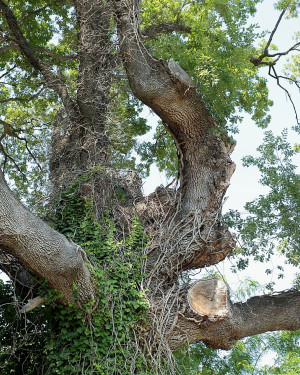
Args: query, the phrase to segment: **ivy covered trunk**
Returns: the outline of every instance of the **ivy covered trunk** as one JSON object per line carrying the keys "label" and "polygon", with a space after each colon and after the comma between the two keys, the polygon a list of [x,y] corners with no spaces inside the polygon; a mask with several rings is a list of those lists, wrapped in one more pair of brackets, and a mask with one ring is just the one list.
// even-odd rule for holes
{"label": "ivy covered trunk", "polygon": [[[235,167],[230,158],[234,145],[225,128],[215,122],[195,81],[172,59],[165,61],[154,56],[145,41],[156,36],[156,27],[140,30],[140,0],[74,1],[71,6],[52,4],[22,11],[29,17],[50,8],[64,19],[64,48],[77,52],[67,64],[59,53],[36,47],[30,30],[24,27],[16,11],[17,2],[11,6],[0,0],[0,9],[6,32],[14,43],[25,68],[40,77],[33,84],[42,85],[48,97],[56,103],[51,122],[51,145],[48,163],[51,186],[48,190],[48,200],[40,206],[42,219],[31,212],[14,196],[0,171],[0,251],[1,269],[13,278],[21,296],[30,300],[21,308],[30,322],[35,322],[40,338],[27,343],[35,348],[25,360],[23,351],[19,351],[28,374],[175,374],[177,370],[172,353],[182,346],[202,341],[209,347],[230,349],[240,338],[271,330],[300,328],[299,310],[300,294],[294,291],[233,304],[226,284],[216,279],[202,280],[193,285],[185,277],[189,271],[216,264],[223,260],[235,246],[235,241],[222,219],[223,198]],[[128,160],[122,164],[117,148],[128,154],[132,149],[125,143],[119,146],[125,128],[131,138],[147,131],[144,123],[136,118],[138,100],[149,107],[159,116],[168,135],[176,147],[178,155],[178,184],[174,187],[159,187],[148,197],[143,196],[141,179]],[[162,32],[191,32],[180,21],[159,26]],[[8,356],[4,359],[8,369],[17,369]],[[8,123],[3,137],[14,133]],[[259,323],[253,324],[253,314],[259,317]],[[128,119],[123,126],[120,113]],[[124,100],[124,87],[129,93]]]}

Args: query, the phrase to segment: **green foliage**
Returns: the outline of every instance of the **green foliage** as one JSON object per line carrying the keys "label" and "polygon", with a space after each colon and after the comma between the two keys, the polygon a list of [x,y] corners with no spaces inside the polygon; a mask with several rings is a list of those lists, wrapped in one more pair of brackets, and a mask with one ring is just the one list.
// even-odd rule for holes
{"label": "green foliage", "polygon": [[277,334],[272,333],[268,335],[268,342],[270,349],[276,353],[273,366],[266,366],[262,369],[261,374],[267,374],[274,375],[276,374],[281,375],[285,374],[290,375],[300,375],[300,330],[293,332],[284,331]]}
{"label": "green foliage", "polygon": [[133,170],[136,169],[136,163],[135,158],[132,154],[132,150],[136,148],[137,144],[137,137],[145,134],[150,128],[145,119],[140,115],[143,108],[142,104],[131,94],[128,82],[123,80],[116,80],[111,90],[110,114],[108,124],[108,134],[110,141],[110,154],[113,155],[112,159],[112,165],[119,169],[128,168]]}
{"label": "green foliage", "polygon": [[149,176],[150,171],[150,167],[154,162],[160,171],[166,171],[166,178],[178,178],[179,171],[178,168],[178,163],[177,150],[176,146],[172,137],[163,124],[159,122],[155,133],[152,141],[140,143],[136,148],[136,149],[141,158],[141,161],[138,168],[142,171],[145,176]]}
{"label": "green foliage", "polygon": [[[83,308],[88,312],[79,311],[74,307],[58,307],[55,311],[53,319],[56,323],[56,329],[51,333],[50,340],[45,347],[49,364],[48,374],[76,374],[84,370],[84,374],[129,374],[133,371],[140,373],[145,364],[145,360],[136,345],[135,339],[139,325],[144,322],[147,310],[147,304],[143,293],[140,288],[143,276],[141,269],[144,256],[143,251],[146,244],[146,240],[143,229],[137,217],[133,217],[131,231],[127,238],[116,242],[115,236],[116,228],[107,213],[103,223],[95,222],[93,215],[93,202],[88,200],[83,203],[78,194],[78,180],[70,188],[62,194],[60,208],[56,215],[57,228],[66,235],[71,237],[87,251],[93,263],[93,276],[97,289],[97,301],[92,301]],[[81,176],[80,181],[86,181],[87,176]],[[76,285],[73,292],[76,293]]]}
{"label": "green foliage", "polygon": [[260,374],[260,367],[258,364],[260,358],[266,351],[268,335],[264,335],[262,336],[255,336],[238,342],[231,351],[227,352],[208,348],[202,343],[193,345],[185,352],[177,353],[176,356],[179,363],[179,367],[182,375],[237,375]]}
{"label": "green foliage", "polygon": [[[1,53],[0,67],[2,72],[0,90],[0,108],[6,122],[18,130],[17,137],[6,137],[1,141],[4,151],[1,155],[0,161],[1,167],[5,167],[5,171],[14,184],[15,192],[30,203],[40,200],[44,200],[48,193],[47,187],[49,148],[52,125],[55,114],[59,107],[58,98],[53,92],[46,87],[40,73],[36,72],[17,48],[9,48]],[[77,67],[77,59],[67,59],[63,60],[55,58],[51,53],[56,53],[64,55],[73,54],[75,50],[77,29],[74,14],[68,0],[62,4],[54,3],[49,7],[47,1],[39,0],[27,2],[16,0],[8,3],[21,25],[22,32],[31,46],[46,49],[50,54],[35,50],[36,55],[42,59],[44,64],[52,64],[55,70],[59,65],[64,75],[66,68],[69,73],[64,77],[67,85],[71,87],[76,77],[70,73]],[[8,27],[3,17],[0,18],[1,35],[8,35]],[[1,42],[1,47],[14,44],[4,38]],[[2,128],[0,124],[0,135],[2,135]]]}
{"label": "green foliage", "polygon": [[[58,297],[56,291],[46,290],[49,299],[45,308],[39,308],[21,320],[16,318],[13,305],[8,305],[0,316],[1,341],[3,345],[0,356],[4,364],[3,371],[15,373],[42,374],[103,374],[107,375],[141,373],[147,363],[138,345],[138,331],[145,322],[148,306],[141,285],[143,277],[142,268],[145,247],[147,242],[142,225],[137,217],[133,216],[130,233],[122,240],[116,240],[116,228],[107,211],[102,221],[97,223],[93,216],[93,202],[89,199],[83,200],[79,192],[79,186],[91,177],[91,173],[78,178],[67,190],[62,193],[56,215],[56,228],[82,246],[88,253],[93,265],[92,275],[97,291],[97,299],[88,303],[80,310],[74,306],[63,306],[55,303]],[[11,288],[0,285],[5,303],[13,298]],[[30,323],[35,316],[39,316],[39,323],[34,326]],[[34,334],[38,324],[40,328],[40,334]],[[76,300],[77,286],[74,284],[74,295]],[[22,342],[21,338],[25,331],[27,337]],[[22,371],[18,372],[18,366],[22,366]],[[20,362],[14,361],[17,355]]]}
{"label": "green foliage", "polygon": [[149,41],[149,45],[154,55],[167,61],[171,58],[177,61],[183,69],[193,77],[203,101],[219,125],[233,131],[237,130],[234,126],[240,118],[236,113],[237,109],[252,113],[253,118],[260,126],[265,127],[269,121],[269,117],[266,112],[270,103],[267,98],[267,90],[265,80],[258,76],[257,69],[249,64],[249,57],[254,53],[253,42],[258,36],[253,25],[247,25],[249,16],[255,13],[255,7],[259,0],[232,0],[228,1],[218,0],[195,1],[187,3],[183,1],[155,0],[143,0],[142,24],[144,29],[153,24],[155,18],[155,24],[180,22],[191,29],[190,33],[175,32],[161,35],[156,39]]}
{"label": "green foliage", "polygon": [[280,10],[286,9],[288,17],[297,17],[299,12],[300,2],[299,0],[279,0],[275,5],[276,8]]}
{"label": "green foliage", "polygon": [[[143,229],[137,217],[133,217],[131,231],[128,237],[123,240],[116,241],[115,236],[116,229],[112,220],[106,217],[103,223],[96,222],[93,218],[93,202],[88,200],[83,203],[78,194],[78,180],[61,197],[62,204],[56,216],[58,229],[66,235],[71,237],[87,251],[93,262],[93,276],[97,289],[97,301],[92,301],[84,308],[88,314],[73,307],[59,307],[55,312],[54,319],[57,323],[57,328],[51,335],[51,339],[45,348],[50,364],[48,374],[77,374],[84,369],[84,374],[130,374],[132,370],[140,372],[144,364],[144,359],[135,344],[135,332],[144,320],[147,309],[147,304],[140,287],[143,276],[141,272],[143,257],[143,251],[146,241]],[[82,176],[80,181],[86,181],[86,176]],[[96,304],[96,309],[92,312]]]}
{"label": "green foliage", "polygon": [[231,211],[227,216],[227,222],[229,226],[237,229],[241,246],[236,249],[236,255],[239,259],[239,268],[246,268],[248,256],[253,256],[255,260],[263,261],[268,260],[271,255],[275,253],[285,254],[288,262],[294,265],[298,265],[300,258],[299,216],[300,204],[300,182],[299,175],[296,171],[296,166],[292,163],[292,159],[299,151],[288,143],[287,138],[287,132],[283,131],[282,136],[275,137],[271,132],[266,132],[264,143],[257,149],[260,153],[260,157],[246,157],[243,163],[247,166],[257,166],[261,174],[260,183],[269,188],[268,194],[262,195],[257,199],[246,204],[245,207],[249,214],[247,217],[243,218],[239,212]]}
{"label": "green foliage", "polygon": [[[14,181],[14,192],[20,197],[27,200],[30,205],[34,200],[31,194],[32,190],[36,192],[35,199],[44,201],[47,194],[48,164],[48,152],[50,139],[51,129],[49,125],[53,120],[55,112],[48,107],[55,102],[48,96],[47,98],[35,99],[18,104],[14,102],[5,104],[0,106],[5,114],[5,121],[13,126],[16,131],[16,136],[6,136],[1,142],[2,152],[0,155],[0,162],[11,181]],[[0,124],[0,136],[4,130],[3,124]],[[8,93],[4,95],[11,96]]]}

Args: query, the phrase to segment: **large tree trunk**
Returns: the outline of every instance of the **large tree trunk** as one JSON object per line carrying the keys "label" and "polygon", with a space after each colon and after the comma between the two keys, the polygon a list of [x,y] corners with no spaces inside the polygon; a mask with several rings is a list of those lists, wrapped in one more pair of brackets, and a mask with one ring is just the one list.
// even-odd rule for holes
{"label": "large tree trunk", "polygon": [[[100,2],[96,0],[85,1],[77,0],[75,4],[76,13],[79,31],[78,36],[78,51],[79,65],[77,81],[77,97],[73,104],[76,109],[76,116],[71,117],[66,108],[59,113],[55,122],[52,143],[52,150],[50,164],[50,177],[54,186],[54,190],[59,192],[69,184],[76,176],[86,172],[92,167],[108,165],[107,151],[109,143],[106,133],[107,110],[108,106],[114,63],[112,52],[112,44],[109,37],[109,30],[111,26],[111,14],[110,7],[104,2]],[[61,135],[64,130],[64,136]]]}
{"label": "large tree trunk", "polygon": [[[78,36],[79,68],[76,100],[71,99],[63,83],[34,54],[21,32],[13,14],[4,2],[0,0],[0,8],[21,51],[28,60],[43,76],[48,86],[58,94],[64,107],[65,135],[61,135],[61,127],[54,132],[52,160],[50,165],[52,180],[57,190],[67,186],[71,179],[97,165],[108,166],[106,128],[107,108],[113,65],[109,42],[109,31],[113,13],[117,27],[120,53],[134,95],[153,110],[162,120],[176,143],[180,157],[180,186],[178,191],[160,189],[148,198],[140,198],[134,209],[127,206],[128,212],[137,212],[145,226],[145,230],[153,236],[148,248],[144,267],[147,273],[143,285],[149,289],[149,314],[148,335],[144,336],[145,345],[154,350],[163,342],[173,350],[183,343],[203,341],[211,347],[228,349],[240,338],[271,330],[300,328],[299,312],[300,302],[300,293],[295,291],[274,296],[265,296],[253,298],[244,303],[231,304],[226,285],[214,280],[204,281],[192,286],[179,283],[182,272],[215,264],[223,260],[234,247],[235,243],[228,229],[222,222],[222,201],[235,167],[229,156],[234,145],[221,137],[217,125],[210,116],[191,79],[174,61],[165,62],[154,58],[144,46],[139,29],[139,0],[114,0],[106,2],[97,0],[84,1],[78,0],[75,4],[80,31]],[[0,250],[12,255],[36,274],[45,279],[63,295],[60,302],[82,304],[95,298],[95,290],[84,251],[31,214],[14,196],[0,173]],[[78,290],[79,300],[74,301],[74,284]]]}

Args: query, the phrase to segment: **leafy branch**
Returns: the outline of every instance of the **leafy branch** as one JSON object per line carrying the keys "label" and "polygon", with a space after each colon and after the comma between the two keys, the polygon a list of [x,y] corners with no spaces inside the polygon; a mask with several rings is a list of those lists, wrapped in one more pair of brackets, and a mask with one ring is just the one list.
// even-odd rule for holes
{"label": "leafy branch", "polygon": [[3,127],[3,132],[1,136],[0,134],[0,149],[3,153],[5,158],[4,163],[5,166],[7,159],[11,160],[18,170],[23,174],[24,174],[20,169],[14,159],[14,158],[9,155],[6,151],[2,143],[1,142],[6,136],[10,136],[15,138],[25,143],[25,147],[27,151],[37,165],[40,171],[42,171],[42,168],[39,163],[37,159],[33,153],[31,151],[26,138],[19,135],[22,131],[23,130],[19,128],[17,129],[15,128],[10,124],[0,119],[0,123]]}
{"label": "leafy branch", "polygon": [[56,75],[52,72],[50,67],[43,62],[35,55],[34,51],[27,41],[22,32],[20,28],[17,20],[14,14],[10,8],[1,0],[0,1],[0,12],[2,13],[6,20],[10,30],[15,39],[15,40],[21,51],[31,65],[42,74],[49,88],[53,89],[59,96],[64,104],[65,108],[69,115],[70,119],[76,119],[78,114],[78,108],[69,95],[67,88],[60,76]]}

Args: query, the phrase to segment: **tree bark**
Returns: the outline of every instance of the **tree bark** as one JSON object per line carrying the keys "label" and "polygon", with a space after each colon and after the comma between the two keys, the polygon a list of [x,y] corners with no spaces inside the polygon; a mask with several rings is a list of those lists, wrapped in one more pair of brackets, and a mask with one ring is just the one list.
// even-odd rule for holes
{"label": "tree bark", "polygon": [[[49,281],[50,286],[55,289],[61,294],[61,301],[66,304],[69,302],[82,305],[92,299],[95,299],[95,291],[88,266],[86,255],[82,249],[77,245],[70,242],[67,238],[50,227],[44,222],[35,216],[15,198],[4,179],[2,172],[0,170],[0,249],[3,251],[12,255],[37,275],[42,278]],[[78,301],[75,295],[75,287],[78,295]]]}
{"label": "tree bark", "polygon": [[189,297],[184,311],[178,313],[176,317],[176,323],[172,328],[170,343],[171,348],[174,350],[182,343],[187,342],[192,343],[202,341],[209,347],[227,350],[232,348],[235,343],[242,338],[259,334],[267,331],[288,330],[296,330],[300,328],[299,305],[300,307],[300,291],[292,290],[272,295],[266,295],[253,297],[242,303],[232,303],[230,299],[227,285],[223,282],[217,279],[203,280],[192,287],[188,294],[190,295],[193,288],[195,289],[193,303]]}
{"label": "tree bark", "polygon": [[[133,93],[159,116],[174,139],[180,154],[181,176],[180,196],[176,203],[181,207],[176,211],[176,218],[172,217],[172,224],[168,221],[160,239],[160,249],[152,250],[148,260],[151,268],[161,249],[162,237],[167,239],[164,248],[168,248],[168,258],[172,263],[171,268],[181,270],[197,268],[217,263],[223,259],[234,246],[234,242],[228,230],[221,222],[222,201],[235,167],[229,156],[233,149],[234,145],[221,139],[217,125],[210,116],[194,87],[191,78],[172,60],[167,63],[152,57],[144,45],[139,32],[138,14],[139,10],[139,2],[134,0],[128,1],[114,1],[121,54]],[[190,221],[190,225],[183,226],[182,221]]]}

